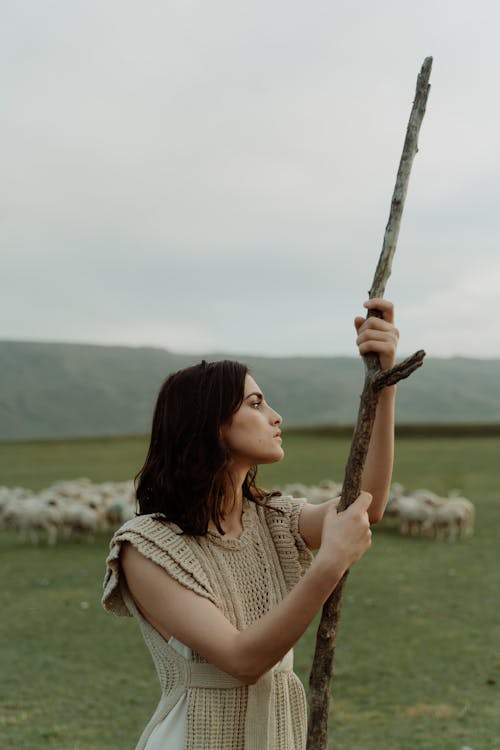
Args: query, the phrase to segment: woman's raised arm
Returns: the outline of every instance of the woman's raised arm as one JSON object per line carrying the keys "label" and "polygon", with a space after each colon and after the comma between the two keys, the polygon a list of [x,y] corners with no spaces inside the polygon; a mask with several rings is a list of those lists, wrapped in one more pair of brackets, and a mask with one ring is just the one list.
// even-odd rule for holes
{"label": "woman's raised arm", "polygon": [[[371,523],[376,523],[382,518],[388,498],[392,474],[394,455],[394,417],[396,386],[383,388],[378,401],[376,416],[362,478],[361,487],[373,495],[373,501],[368,512]],[[361,356],[371,351],[378,354],[382,369],[388,369],[394,365],[399,333],[394,324],[394,308],[392,303],[384,299],[374,298],[364,303],[367,310],[376,309],[382,311],[383,319],[372,317],[365,319],[357,316],[355,323],[357,334],[356,342]]]}

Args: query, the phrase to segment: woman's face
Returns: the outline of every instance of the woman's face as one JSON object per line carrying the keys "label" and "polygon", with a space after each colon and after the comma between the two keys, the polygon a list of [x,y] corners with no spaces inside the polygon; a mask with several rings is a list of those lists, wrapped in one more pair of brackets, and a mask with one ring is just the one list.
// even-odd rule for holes
{"label": "woman's face", "polygon": [[284,452],[281,446],[281,434],[280,425],[282,421],[282,417],[267,404],[257,384],[251,375],[247,374],[245,378],[244,396],[241,404],[237,411],[233,414],[229,422],[221,427],[221,436],[232,457],[233,461],[243,467],[249,468],[254,465],[277,462],[283,458]]}

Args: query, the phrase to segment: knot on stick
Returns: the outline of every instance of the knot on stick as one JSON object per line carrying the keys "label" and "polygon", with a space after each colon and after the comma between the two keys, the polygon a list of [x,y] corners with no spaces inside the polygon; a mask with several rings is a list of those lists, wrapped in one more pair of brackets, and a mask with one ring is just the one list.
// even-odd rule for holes
{"label": "knot on stick", "polygon": [[372,387],[375,391],[379,391],[383,388],[389,386],[394,385],[401,380],[407,378],[417,369],[422,366],[425,355],[425,350],[418,350],[418,351],[395,366],[387,370],[380,370],[375,376],[372,381]]}

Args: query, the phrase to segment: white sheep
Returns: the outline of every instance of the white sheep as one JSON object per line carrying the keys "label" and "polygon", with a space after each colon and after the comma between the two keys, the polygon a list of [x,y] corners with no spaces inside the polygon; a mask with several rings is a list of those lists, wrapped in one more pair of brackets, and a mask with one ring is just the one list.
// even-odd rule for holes
{"label": "white sheep", "polygon": [[59,507],[45,498],[35,495],[17,500],[13,500],[4,510],[3,519],[5,527],[15,529],[23,542],[29,536],[33,544],[37,544],[39,540],[39,532],[46,533],[49,545],[55,544],[57,537],[57,531],[61,524],[61,512]]}
{"label": "white sheep", "polygon": [[419,498],[408,496],[402,496],[397,501],[397,513],[399,520],[399,528],[400,532],[403,536],[428,535],[433,526],[433,522],[435,514],[435,507]]}
{"label": "white sheep", "polygon": [[135,493],[133,481],[93,484],[88,478],[58,481],[38,493],[19,487],[10,488],[0,486],[0,528],[12,529],[18,531],[23,542],[28,537],[37,544],[40,532],[46,534],[50,544],[55,544],[59,530],[66,536],[86,536],[90,538],[97,532],[105,530],[112,526],[117,526],[135,516]]}
{"label": "white sheep", "polygon": [[284,495],[290,495],[297,498],[306,498],[311,504],[320,504],[338,496],[341,492],[342,486],[332,480],[324,480],[318,485],[307,485],[300,483],[292,483],[284,486],[280,489]]}
{"label": "white sheep", "polygon": [[102,508],[94,508],[82,502],[73,502],[63,506],[63,525],[67,532],[72,536],[92,538],[94,534],[107,529],[105,514]]}
{"label": "white sheep", "polygon": [[439,508],[436,509],[435,515],[433,523],[437,538],[447,538],[451,541],[467,538],[473,534],[475,510],[472,502],[466,498],[453,496],[443,501]]}
{"label": "white sheep", "polygon": [[396,518],[399,516],[398,503],[400,498],[404,495],[405,489],[403,485],[399,483],[395,482],[391,486],[389,492],[388,500],[384,512],[384,518]]}

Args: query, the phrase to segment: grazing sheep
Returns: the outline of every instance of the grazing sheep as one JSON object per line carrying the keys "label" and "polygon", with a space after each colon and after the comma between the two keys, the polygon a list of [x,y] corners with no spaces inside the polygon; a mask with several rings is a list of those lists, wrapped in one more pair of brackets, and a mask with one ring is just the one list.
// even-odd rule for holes
{"label": "grazing sheep", "polygon": [[310,486],[299,483],[294,483],[283,486],[281,490],[284,495],[291,495],[292,497],[305,498],[312,504],[320,504],[336,497],[340,494],[342,486],[332,480],[324,480],[317,486],[312,485]]}
{"label": "grazing sheep", "polygon": [[82,502],[73,502],[63,507],[63,525],[67,531],[71,536],[92,538],[94,534],[106,528],[105,515],[101,508],[94,508]]}
{"label": "grazing sheep", "polygon": [[452,541],[459,539],[465,539],[473,534],[475,510],[472,502],[466,498],[460,497],[451,497],[441,503],[439,508],[436,509],[434,520],[434,525],[436,538],[446,538]]}
{"label": "grazing sheep", "polygon": [[57,538],[57,531],[61,523],[61,512],[58,506],[42,497],[34,495],[10,503],[4,510],[3,517],[4,526],[18,532],[22,542],[29,536],[33,544],[37,544],[39,540],[39,533],[42,532],[47,535],[48,544],[54,545]]}
{"label": "grazing sheep", "polygon": [[428,504],[434,507],[436,507],[442,502],[442,498],[435,493],[430,490],[426,489],[418,489],[411,492],[410,496]]}
{"label": "grazing sheep", "polygon": [[400,533],[404,536],[419,536],[427,534],[429,530],[432,526],[435,510],[432,505],[426,503],[417,498],[409,496],[402,496],[397,501],[397,512],[399,520],[399,527]]}
{"label": "grazing sheep", "polygon": [[[98,532],[117,527],[136,515],[136,501],[133,481],[93,483],[86,477],[74,480],[61,480],[36,494],[22,487],[9,488],[0,486],[0,528],[16,529],[23,541],[29,536],[33,543],[38,543],[40,533],[46,535],[49,544],[55,544],[59,530],[67,537],[85,537],[90,539]],[[427,489],[418,489],[408,494],[402,485],[395,482],[391,487],[385,514],[386,518],[396,518],[399,523],[399,531],[404,536],[417,536],[439,539],[464,539],[472,535],[474,527],[474,505],[456,491],[448,498],[442,498]],[[327,479],[314,486],[301,483],[288,484],[281,488],[283,494],[307,498],[311,503],[318,504],[328,501],[340,494],[342,486],[335,481]]]}
{"label": "grazing sheep", "polygon": [[135,515],[135,493],[133,481],[93,484],[87,477],[75,480],[63,480],[55,482],[49,487],[37,493],[18,487],[10,488],[0,486],[0,528],[17,530],[23,542],[29,537],[33,543],[38,543],[40,534],[46,535],[50,545],[56,542],[58,533],[62,533],[66,538],[84,536],[90,539],[97,532],[118,526]]}
{"label": "grazing sheep", "polygon": [[398,518],[399,516],[398,504],[399,500],[404,494],[405,489],[401,483],[394,482],[391,486],[388,499],[384,513],[384,518]]}
{"label": "grazing sheep", "polygon": [[398,517],[400,533],[405,536],[421,536],[429,538],[454,540],[463,539],[472,535],[474,526],[474,505],[470,500],[460,497],[443,498],[428,490],[420,489],[411,493],[411,495],[398,498],[393,501],[392,510]]}

